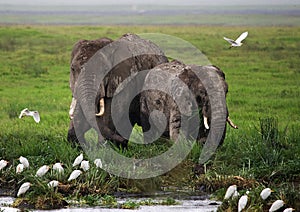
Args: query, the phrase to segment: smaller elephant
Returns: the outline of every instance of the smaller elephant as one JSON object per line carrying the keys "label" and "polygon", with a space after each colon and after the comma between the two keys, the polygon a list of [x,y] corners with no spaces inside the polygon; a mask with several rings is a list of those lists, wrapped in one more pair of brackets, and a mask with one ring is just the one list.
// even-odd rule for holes
{"label": "smaller elephant", "polygon": [[[220,89],[225,97],[228,90],[228,86],[225,80],[225,74],[218,68],[214,66],[206,66],[186,65],[176,60],[171,62],[159,65],[149,71],[145,79],[143,91],[141,95],[141,120],[146,143],[155,139],[162,135],[177,141],[179,134],[185,131],[190,131],[185,133],[189,135],[193,135],[192,138],[201,141],[205,140],[210,129],[211,111],[211,107],[208,93],[202,82],[198,77],[197,72],[216,72],[219,77]],[[228,116],[227,106],[223,104],[225,114],[226,112],[227,121],[232,127],[237,128]],[[224,141],[226,129],[224,125],[223,139]],[[197,122],[197,119],[193,120],[196,116],[201,121]],[[196,134],[192,134],[195,130]],[[219,111],[216,112],[217,116]]]}

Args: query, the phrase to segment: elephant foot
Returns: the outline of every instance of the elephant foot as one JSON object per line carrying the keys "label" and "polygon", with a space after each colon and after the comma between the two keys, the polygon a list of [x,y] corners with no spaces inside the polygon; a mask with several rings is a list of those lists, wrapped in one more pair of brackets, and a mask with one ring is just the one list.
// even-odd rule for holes
{"label": "elephant foot", "polygon": [[113,143],[120,149],[123,150],[127,150],[128,148],[128,140],[123,138],[124,137],[118,136],[120,135],[115,135],[113,139]]}

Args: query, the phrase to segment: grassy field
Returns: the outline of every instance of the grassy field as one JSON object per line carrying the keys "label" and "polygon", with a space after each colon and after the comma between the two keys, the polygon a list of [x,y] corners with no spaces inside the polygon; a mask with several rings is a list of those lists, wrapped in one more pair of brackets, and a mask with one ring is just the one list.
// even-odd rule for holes
{"label": "grassy field", "polygon": [[[300,67],[300,27],[263,27],[189,26],[45,26],[27,26],[0,26],[0,75],[1,79],[0,92],[0,159],[10,160],[9,166],[0,172],[0,186],[18,188],[24,181],[32,181],[36,183],[26,197],[51,195],[57,199],[68,196],[77,197],[80,192],[96,193],[101,188],[99,195],[110,194],[116,191],[143,191],[151,189],[149,185],[158,188],[171,185],[186,186],[195,189],[205,184],[206,191],[214,191],[217,198],[222,198],[226,187],[232,183],[236,183],[242,191],[252,189],[252,200],[264,186],[273,187],[276,191],[272,198],[283,198],[287,204],[300,210],[300,131]],[[103,171],[99,172],[95,169],[69,188],[68,194],[38,187],[37,185],[43,185],[47,180],[56,178],[55,173],[49,173],[43,180],[38,180],[33,177],[36,169],[42,165],[60,161],[66,164],[66,176],[58,176],[61,181],[67,185],[67,176],[72,170],[71,163],[78,154],[78,150],[67,143],[66,138],[69,122],[68,112],[71,99],[71,92],[69,88],[69,70],[70,54],[73,44],[80,39],[93,39],[105,36],[115,39],[128,32],[139,33],[163,33],[179,37],[189,42],[201,50],[213,64],[219,66],[226,74],[229,90],[227,101],[231,117],[239,127],[239,130],[228,129],[225,142],[214,157],[206,165],[206,174],[194,177],[191,168],[199,155],[200,147],[196,145],[188,159],[174,170],[162,177],[141,181],[128,180],[110,176]],[[250,31],[243,47],[236,49],[229,49],[222,36],[236,38],[243,31]],[[29,118],[18,119],[19,112],[26,107],[33,110],[38,110],[41,116],[41,121],[38,125]],[[15,167],[18,163],[17,158],[21,155],[28,157],[32,164],[31,168],[20,175],[15,175]],[[128,155],[141,154],[145,149],[141,150],[129,145]],[[262,202],[259,206],[253,202],[248,208],[260,210],[266,207]],[[230,207],[236,207],[236,203],[230,202]],[[178,178],[182,179],[179,184],[174,183]],[[157,147],[151,147],[154,152]]]}

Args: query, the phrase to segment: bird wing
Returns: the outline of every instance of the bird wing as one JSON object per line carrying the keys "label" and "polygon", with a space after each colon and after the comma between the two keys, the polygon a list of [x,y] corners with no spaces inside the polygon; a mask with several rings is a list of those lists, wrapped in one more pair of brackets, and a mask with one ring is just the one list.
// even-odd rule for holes
{"label": "bird wing", "polygon": [[28,110],[28,108],[26,108],[22,110],[19,116],[19,118],[21,118],[27,114]]}
{"label": "bird wing", "polygon": [[39,111],[34,111],[33,113],[33,117],[36,123],[39,123],[40,121],[40,116],[38,112]]}
{"label": "bird wing", "polygon": [[241,43],[248,35],[248,32],[245,32],[243,33],[237,38],[235,42],[237,43]]}
{"label": "bird wing", "polygon": [[225,37],[223,37],[225,40],[231,44],[237,44],[236,41],[233,40]]}

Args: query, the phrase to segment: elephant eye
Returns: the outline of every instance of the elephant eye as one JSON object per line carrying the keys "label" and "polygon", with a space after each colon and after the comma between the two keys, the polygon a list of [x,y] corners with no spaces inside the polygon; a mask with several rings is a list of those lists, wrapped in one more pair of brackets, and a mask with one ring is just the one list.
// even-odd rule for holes
{"label": "elephant eye", "polygon": [[155,100],[155,103],[158,105],[162,104],[161,103],[161,101],[159,100]]}

